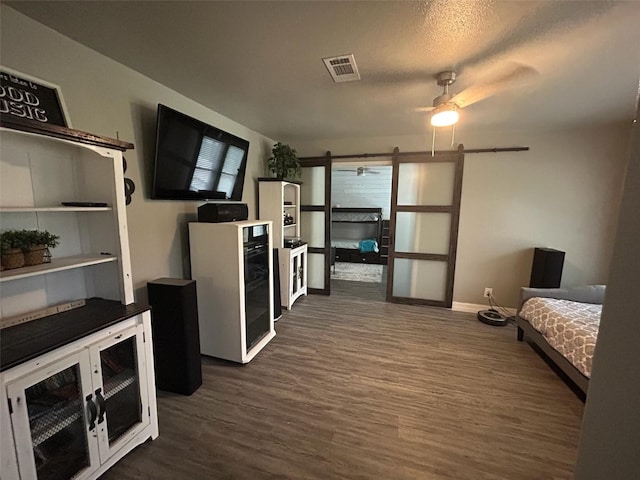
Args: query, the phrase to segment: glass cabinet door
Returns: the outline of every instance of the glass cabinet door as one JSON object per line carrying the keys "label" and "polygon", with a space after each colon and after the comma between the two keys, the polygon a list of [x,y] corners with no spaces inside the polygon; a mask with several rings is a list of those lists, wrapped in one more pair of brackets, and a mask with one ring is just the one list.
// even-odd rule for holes
{"label": "glass cabinet door", "polygon": [[306,252],[304,251],[299,254],[299,258],[298,277],[300,288],[305,288],[306,286],[306,270],[305,272],[306,264]]}
{"label": "glass cabinet door", "polygon": [[91,348],[92,367],[98,378],[94,380],[94,395],[97,408],[97,424],[101,460],[104,461],[149,423],[148,406],[143,399],[147,397],[146,392],[146,381],[143,375],[145,367],[137,352],[143,350],[143,335],[142,326],[138,326],[113,336],[108,340]]}
{"label": "glass cabinet door", "polygon": [[298,292],[299,286],[299,281],[298,283],[299,275],[299,269],[300,267],[299,262],[300,258],[298,254],[292,257],[291,274],[291,291],[292,295]]}
{"label": "glass cabinet door", "polygon": [[23,479],[33,478],[38,480],[80,478],[88,475],[99,466],[98,448],[94,438],[96,425],[97,409],[91,390],[91,372],[89,366],[89,353],[85,350],[39,370],[8,385],[7,388],[13,411],[11,416],[16,444],[20,474]]}
{"label": "glass cabinet door", "polygon": [[245,311],[245,347],[247,352],[269,333],[271,328],[271,305],[270,278],[271,272],[270,268],[269,233],[267,225],[256,225],[243,228],[244,291]]}

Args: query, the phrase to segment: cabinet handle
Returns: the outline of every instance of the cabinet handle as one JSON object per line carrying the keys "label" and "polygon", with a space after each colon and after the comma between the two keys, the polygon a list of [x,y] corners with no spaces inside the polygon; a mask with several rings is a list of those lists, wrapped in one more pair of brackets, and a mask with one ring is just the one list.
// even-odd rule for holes
{"label": "cabinet handle", "polygon": [[87,404],[87,408],[89,413],[89,430],[93,430],[95,427],[95,421],[97,417],[97,409],[95,404],[92,400],[92,396],[91,394],[86,397]]}
{"label": "cabinet handle", "polygon": [[98,415],[98,424],[102,423],[104,420],[104,416],[106,412],[106,406],[104,398],[101,393],[101,389],[97,389],[95,392],[96,400],[96,404],[97,402],[99,412]]}

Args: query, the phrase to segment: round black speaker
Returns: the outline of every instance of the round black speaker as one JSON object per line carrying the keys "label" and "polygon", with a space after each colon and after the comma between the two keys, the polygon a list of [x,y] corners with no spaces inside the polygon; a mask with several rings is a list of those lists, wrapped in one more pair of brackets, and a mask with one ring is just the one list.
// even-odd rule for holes
{"label": "round black speaker", "polygon": [[483,310],[478,312],[477,316],[479,321],[489,325],[496,326],[504,326],[508,324],[508,319],[504,317],[497,311],[493,309],[488,310]]}

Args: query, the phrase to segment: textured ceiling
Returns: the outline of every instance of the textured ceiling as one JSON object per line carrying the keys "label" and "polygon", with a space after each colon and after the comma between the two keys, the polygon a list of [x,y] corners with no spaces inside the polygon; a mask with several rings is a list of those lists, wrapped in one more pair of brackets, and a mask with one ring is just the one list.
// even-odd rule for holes
{"label": "textured ceiling", "polygon": [[[460,75],[451,89],[454,93],[521,64],[535,68],[538,74],[462,111],[462,122],[478,128],[557,128],[633,121],[640,69],[640,2],[562,1],[433,0],[429,1],[346,2],[342,1],[287,2],[85,1],[4,2],[13,8],[75,40],[134,69],[224,115],[274,139],[290,142],[315,139],[424,133],[428,114],[416,112],[416,107],[429,106],[442,89],[436,85],[435,76],[440,70],[453,69]],[[353,52],[362,78],[359,82],[334,84],[321,58]]]}

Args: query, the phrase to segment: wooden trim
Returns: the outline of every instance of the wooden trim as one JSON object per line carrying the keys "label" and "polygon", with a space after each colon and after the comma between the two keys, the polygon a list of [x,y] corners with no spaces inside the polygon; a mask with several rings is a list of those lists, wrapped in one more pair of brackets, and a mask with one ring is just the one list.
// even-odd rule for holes
{"label": "wooden trim", "polygon": [[402,252],[394,252],[394,258],[398,258],[414,260],[437,261],[448,261],[450,257],[446,254],[434,254],[424,253]]}
{"label": "wooden trim", "polygon": [[82,131],[51,124],[42,124],[37,122],[21,123],[14,122],[11,117],[2,115],[0,118],[0,126],[3,127],[26,132],[38,134],[70,141],[91,145],[116,149],[122,151],[134,149],[134,145],[128,142],[95,135]]}
{"label": "wooden trim", "polygon": [[396,303],[412,305],[425,305],[439,307],[447,307],[446,302],[444,301],[428,300],[424,299],[420,299],[408,297],[399,297],[395,296],[397,297],[393,297],[393,302]]}
{"label": "wooden trim", "polygon": [[331,273],[331,230],[332,226],[331,219],[331,196],[332,170],[331,166],[332,162],[330,151],[327,150],[324,164],[325,170],[325,220],[325,231],[324,272],[324,282],[326,295],[330,295],[330,287],[331,281],[330,277]]}
{"label": "wooden trim", "polygon": [[399,149],[396,145],[393,152],[392,165],[392,186],[391,203],[389,223],[388,253],[387,262],[387,280],[386,301],[391,302],[393,298],[393,282],[395,251],[395,244],[394,240],[397,209],[398,188],[399,176],[398,159],[399,161]]}
{"label": "wooden trim", "polygon": [[445,301],[447,307],[451,308],[453,300],[453,292],[457,251],[459,224],[459,220],[461,205],[462,186],[464,165],[464,149],[461,143],[458,148],[458,157],[455,168],[455,173],[453,197],[453,204],[451,214],[450,230],[449,249],[449,262],[447,272],[447,287]]}
{"label": "wooden trim", "polygon": [[325,166],[327,161],[327,154],[329,155],[329,165],[331,165],[331,156],[329,151],[322,157],[315,157],[299,158],[302,167],[314,167]]}
{"label": "wooden trim", "polygon": [[320,254],[324,255],[324,289],[311,288],[307,287],[307,294],[317,294],[330,295],[331,254],[330,256],[331,244],[331,152],[327,151],[325,157],[318,157],[311,159],[301,159],[301,168],[320,167],[325,167],[324,205],[300,205],[300,212],[324,212],[324,219],[325,235],[323,248],[315,247],[308,247],[307,254]]}
{"label": "wooden trim", "polygon": [[397,205],[397,212],[407,212],[430,213],[452,213],[454,208],[453,206],[439,206],[407,205]]}
{"label": "wooden trim", "polygon": [[375,213],[382,214],[382,208],[378,207],[355,207],[351,208],[345,207],[334,207],[330,210],[334,213]]}
{"label": "wooden trim", "polygon": [[331,222],[336,223],[349,223],[368,224],[377,224],[381,222],[371,220],[369,221],[360,221],[340,220],[334,220]]}
{"label": "wooden trim", "polygon": [[[482,148],[468,149],[462,151],[466,154],[487,153],[497,153],[508,152],[527,151],[530,149],[527,145],[522,147],[504,147]],[[396,155],[394,148],[394,153],[367,153],[344,155],[338,155],[332,156],[332,160],[366,158],[389,157]],[[431,151],[399,152],[398,150],[397,157],[414,156],[427,156],[434,158]],[[458,150],[437,150],[433,153],[436,155],[452,154],[457,154]],[[314,161],[324,159],[325,157],[311,157],[300,158],[301,161]]]}

